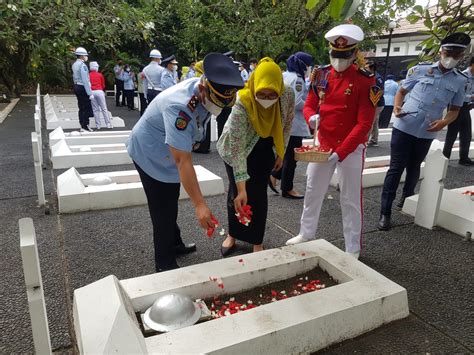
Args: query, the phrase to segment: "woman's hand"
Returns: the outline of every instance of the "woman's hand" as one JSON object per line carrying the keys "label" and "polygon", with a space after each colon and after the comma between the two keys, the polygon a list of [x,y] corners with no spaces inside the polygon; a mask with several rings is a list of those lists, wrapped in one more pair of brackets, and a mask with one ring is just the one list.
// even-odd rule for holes
{"label": "woman's hand", "polygon": [[278,171],[282,168],[283,164],[283,161],[281,157],[277,156],[274,164],[273,171]]}
{"label": "woman's hand", "polygon": [[243,213],[243,211],[242,207],[247,204],[247,194],[244,181],[242,181],[236,183],[238,194],[235,198],[234,201],[234,205],[235,211],[241,214]]}

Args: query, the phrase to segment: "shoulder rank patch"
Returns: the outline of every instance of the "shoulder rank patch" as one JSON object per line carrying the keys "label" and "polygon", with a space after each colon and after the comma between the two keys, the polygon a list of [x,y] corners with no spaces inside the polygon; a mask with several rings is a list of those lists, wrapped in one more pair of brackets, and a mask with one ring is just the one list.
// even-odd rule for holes
{"label": "shoulder rank patch", "polygon": [[369,78],[374,77],[374,74],[371,72],[363,68],[359,68],[358,71],[358,72],[364,76]]}
{"label": "shoulder rank patch", "polygon": [[86,65],[83,65],[83,70],[87,72],[88,70]]}
{"label": "shoulder rank patch", "polygon": [[193,95],[187,105],[187,107],[192,111],[190,112],[194,112],[199,102],[197,96]]}
{"label": "shoulder rank patch", "polygon": [[175,126],[176,128],[181,131],[186,129],[191,119],[187,113],[183,111],[180,111],[177,118],[176,117]]}
{"label": "shoulder rank patch", "polygon": [[301,83],[296,83],[295,88],[295,89],[297,92],[301,92],[303,89],[303,84]]}
{"label": "shoulder rank patch", "polygon": [[456,68],[454,68],[454,73],[458,74],[459,75],[463,76],[467,78],[469,78],[469,76],[465,73]]}
{"label": "shoulder rank patch", "polygon": [[383,92],[380,87],[379,87],[375,85],[370,87],[370,91],[369,98],[373,105],[375,107],[382,96],[383,94]]}

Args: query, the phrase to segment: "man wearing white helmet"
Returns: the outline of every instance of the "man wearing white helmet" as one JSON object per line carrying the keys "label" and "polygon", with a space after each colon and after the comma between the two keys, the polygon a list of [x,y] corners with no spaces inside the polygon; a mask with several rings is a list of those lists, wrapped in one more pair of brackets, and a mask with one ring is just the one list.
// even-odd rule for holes
{"label": "man wearing white helmet", "polygon": [[82,47],[77,47],[74,53],[77,57],[76,62],[72,65],[74,89],[78,102],[79,112],[79,120],[81,127],[81,131],[86,131],[84,130],[93,131],[89,126],[89,117],[93,116],[91,101],[94,97],[92,91],[89,76],[89,71],[85,62],[88,62],[88,52]]}
{"label": "man wearing white helmet", "polygon": [[330,149],[332,153],[326,162],[308,163],[307,176],[307,184],[299,234],[287,241],[287,245],[296,244],[313,239],[317,231],[322,204],[332,176],[337,166],[339,178],[341,209],[346,252],[358,259],[360,253],[363,215],[361,178],[365,154],[365,144],[374,119],[375,107],[383,92],[375,85],[375,79],[373,74],[353,64],[358,54],[357,43],[363,40],[364,35],[360,27],[349,24],[335,26],[325,36],[330,46],[330,65],[316,68],[311,75],[311,88],[302,111],[309,125],[316,130],[321,148]]}
{"label": "man wearing white helmet", "polygon": [[162,56],[160,50],[154,49],[150,51],[150,55],[151,62],[142,70],[143,76],[143,89],[145,97],[147,100],[148,104],[161,92],[160,87],[161,82],[161,78],[164,68],[160,65]]}

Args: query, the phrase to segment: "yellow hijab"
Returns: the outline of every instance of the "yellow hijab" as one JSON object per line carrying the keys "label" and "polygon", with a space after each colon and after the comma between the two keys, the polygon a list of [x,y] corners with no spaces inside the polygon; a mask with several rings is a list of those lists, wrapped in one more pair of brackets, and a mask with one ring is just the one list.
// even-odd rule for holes
{"label": "yellow hijab", "polygon": [[195,64],[195,77],[201,77],[203,73],[204,75],[203,64],[203,60],[199,61]]}
{"label": "yellow hijab", "polygon": [[280,98],[284,90],[283,78],[280,68],[271,58],[266,57],[260,60],[256,69],[251,75],[244,88],[239,91],[239,98],[248,113],[249,119],[258,135],[263,138],[273,137],[273,141],[277,155],[283,159],[284,155],[284,144],[281,111],[279,100],[269,108],[265,109],[256,101],[255,96],[257,92],[263,89],[270,89],[275,91]]}

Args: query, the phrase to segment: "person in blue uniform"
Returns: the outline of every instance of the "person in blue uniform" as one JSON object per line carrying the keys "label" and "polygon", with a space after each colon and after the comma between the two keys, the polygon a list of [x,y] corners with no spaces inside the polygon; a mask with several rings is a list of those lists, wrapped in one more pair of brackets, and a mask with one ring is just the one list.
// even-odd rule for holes
{"label": "person in blue uniform", "polygon": [[[116,105],[117,107],[121,106],[125,106],[126,102],[126,100],[124,90],[124,82],[123,78],[124,68],[123,61],[120,59],[118,59],[116,64],[113,69],[114,70],[115,80],[115,87],[116,91],[115,96]],[[121,101],[121,105],[120,102],[120,96],[122,97]]]}
{"label": "person in blue uniform", "polygon": [[[421,162],[425,159],[431,144],[437,133],[457,118],[460,109],[463,104],[467,77],[455,67],[464,54],[465,49],[470,43],[470,37],[463,33],[454,33],[441,40],[440,60],[433,64],[426,64],[415,66],[408,71],[406,79],[401,86],[394,99],[394,113],[397,118],[394,122],[391,141],[391,153],[390,166],[385,178],[381,200],[381,213],[378,225],[379,230],[389,230],[391,226],[391,209],[403,171],[406,169],[406,177],[401,199],[397,207],[403,207],[405,198],[414,194],[415,187],[419,179]],[[448,107],[447,114],[443,117],[443,111]]]}
{"label": "person in blue uniform", "polygon": [[463,72],[468,78],[465,93],[465,97],[463,105],[460,110],[458,118],[448,126],[445,143],[443,150],[443,154],[449,159],[450,158],[452,149],[457,136],[459,132],[459,157],[458,164],[466,166],[470,166],[474,165],[474,161],[469,158],[469,154],[472,135],[472,125],[470,111],[474,106],[474,56],[470,58],[470,65]]}
{"label": "person in blue uniform", "polygon": [[161,91],[160,87],[161,79],[161,75],[164,69],[160,64],[162,56],[160,51],[156,49],[151,50],[149,55],[151,60],[149,64],[144,68],[142,72],[144,77],[143,83],[143,87],[144,95],[147,100],[148,105]]}
{"label": "person in blue uniform", "polygon": [[75,54],[77,58],[72,67],[74,87],[74,91],[77,98],[79,110],[79,120],[81,128],[81,132],[86,131],[93,131],[89,126],[89,117],[93,117],[93,113],[91,101],[94,97],[92,91],[89,76],[89,69],[85,63],[88,61],[88,52],[82,47],[76,47]]}
{"label": "person in blue uniform", "polygon": [[287,70],[283,74],[284,84],[292,88],[295,94],[295,117],[292,123],[291,133],[284,157],[282,170],[272,171],[269,183],[269,187],[277,194],[276,185],[277,180],[281,180],[281,191],[283,197],[294,199],[301,199],[305,197],[293,189],[293,181],[297,163],[294,157],[294,149],[302,146],[302,139],[311,135],[310,131],[303,114],[303,109],[309,88],[305,80],[305,74],[309,67],[313,66],[313,56],[304,52],[297,52],[289,57],[287,61]]}
{"label": "person in blue uniform", "polygon": [[134,102],[135,80],[135,73],[133,72],[128,64],[126,64],[124,68],[123,78],[124,80],[124,91],[126,99],[127,106],[129,111],[135,110],[134,109]]}
{"label": "person in blue uniform", "polygon": [[178,201],[181,183],[194,205],[196,217],[201,227],[206,229],[214,226],[211,218],[212,214],[201,193],[193,165],[191,152],[194,145],[205,137],[205,128],[211,114],[218,114],[223,108],[234,104],[237,90],[244,86],[239,72],[230,59],[218,53],[210,53],[204,59],[203,67],[204,71],[203,76],[186,80],[164,91],[151,102],[142,117],[134,127],[126,144],[128,152],[134,162],[140,176],[147,199],[152,222],[155,253],[155,264],[156,272],[178,268],[176,254],[186,253],[196,250],[195,244],[186,244],[182,241],[179,228],[176,222],[178,213]]}
{"label": "person in blue uniform", "polygon": [[163,59],[162,65],[164,68],[161,75],[160,90],[163,91],[177,84],[177,75],[178,63],[173,55]]}

